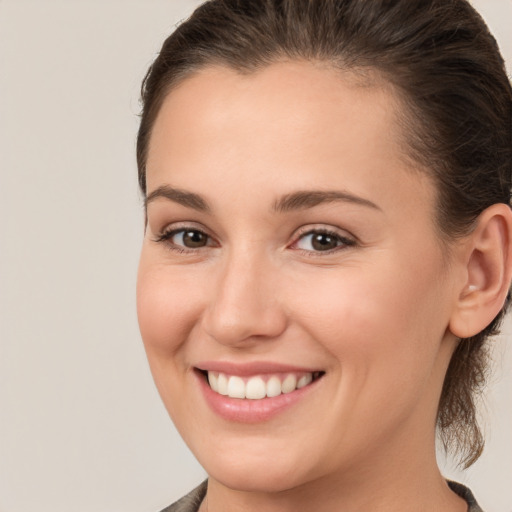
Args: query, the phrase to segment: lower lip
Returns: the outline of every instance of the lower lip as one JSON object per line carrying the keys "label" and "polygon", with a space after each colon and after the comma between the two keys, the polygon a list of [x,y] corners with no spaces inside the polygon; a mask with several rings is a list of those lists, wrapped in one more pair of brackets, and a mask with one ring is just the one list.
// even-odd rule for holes
{"label": "lower lip", "polygon": [[316,388],[318,383],[322,378],[316,380],[304,387],[288,393],[256,400],[231,398],[217,393],[212,390],[206,380],[205,376],[201,372],[195,371],[195,375],[199,383],[202,393],[211,409],[218,415],[229,421],[241,423],[258,423],[267,421],[301,401],[308,394]]}

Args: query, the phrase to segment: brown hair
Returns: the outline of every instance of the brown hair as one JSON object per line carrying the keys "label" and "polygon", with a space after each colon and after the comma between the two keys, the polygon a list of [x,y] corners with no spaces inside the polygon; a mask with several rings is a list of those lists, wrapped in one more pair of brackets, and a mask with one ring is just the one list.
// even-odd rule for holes
{"label": "brown hair", "polygon": [[[163,101],[170,90],[195,71],[210,65],[221,64],[243,73],[250,73],[277,61],[294,59],[326,62],[341,70],[375,71],[395,88],[404,105],[403,127],[406,134],[409,156],[427,170],[436,183],[438,194],[437,220],[443,239],[447,241],[470,232],[479,214],[493,203],[510,203],[512,164],[512,89],[496,42],[482,19],[466,0],[210,0],[201,5],[164,43],[160,53],[145,77],[142,89],[143,108],[137,142],[137,159],[141,191],[146,194],[146,162],[152,127]],[[484,442],[476,417],[475,399],[484,386],[487,369],[487,337],[496,333],[508,303],[508,298],[503,310],[483,332],[460,342],[453,356],[445,378],[438,411],[438,427],[445,447],[458,452],[465,467],[471,465],[480,455]]]}

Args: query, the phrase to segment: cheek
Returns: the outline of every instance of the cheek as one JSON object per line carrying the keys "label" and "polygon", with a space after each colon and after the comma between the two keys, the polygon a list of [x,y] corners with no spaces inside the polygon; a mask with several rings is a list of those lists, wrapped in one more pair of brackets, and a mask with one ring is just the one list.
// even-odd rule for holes
{"label": "cheek", "polygon": [[416,269],[399,279],[400,273],[391,273],[392,267],[382,265],[379,272],[359,272],[355,269],[317,281],[308,288],[300,305],[302,326],[331,356],[333,378],[336,379],[332,401],[333,426],[332,435],[334,440],[340,424],[344,424],[353,439],[372,438],[376,435],[373,426],[378,422],[382,432],[389,432],[412,414],[419,401],[431,404],[436,398],[430,394],[436,383],[431,380],[445,330],[446,307],[443,303],[442,289],[436,286],[434,272],[413,278]]}
{"label": "cheek", "polygon": [[290,297],[301,297],[295,300],[298,320],[314,339],[319,340],[327,351],[342,365],[349,360],[362,369],[370,367],[382,368],[386,365],[391,379],[390,367],[397,368],[419,366],[423,361],[434,358],[448,324],[446,294],[439,278],[440,266],[433,263],[429,266],[421,265],[426,259],[408,257],[408,261],[401,261],[396,257],[383,258],[371,268],[367,266],[346,268],[340,273],[335,269],[313,279],[306,278],[297,284],[302,293],[290,293]]}
{"label": "cheek", "polygon": [[185,393],[186,354],[183,348],[195,324],[195,320],[199,314],[198,309],[198,299],[200,294],[191,283],[183,283],[184,277],[165,265],[152,263],[143,253],[140,263],[137,281],[137,311],[140,330],[151,372],[155,383],[166,409],[173,420],[188,417],[188,401],[184,399]]}
{"label": "cheek", "polygon": [[199,312],[201,301],[201,293],[193,283],[185,282],[183,277],[163,265],[151,264],[143,255],[140,263],[137,282],[137,311],[140,330],[145,347],[151,362],[151,357],[171,357],[177,352],[184,342],[194,325]]}

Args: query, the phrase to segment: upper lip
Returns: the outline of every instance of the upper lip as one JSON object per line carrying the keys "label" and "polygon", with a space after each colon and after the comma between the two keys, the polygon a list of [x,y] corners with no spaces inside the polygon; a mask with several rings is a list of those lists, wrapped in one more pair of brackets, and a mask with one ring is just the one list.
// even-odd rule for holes
{"label": "upper lip", "polygon": [[196,368],[202,371],[211,371],[218,372],[230,375],[243,376],[248,376],[260,374],[306,372],[314,373],[322,370],[318,368],[303,367],[280,363],[259,361],[243,363],[237,363],[226,361],[205,361],[195,365]]}

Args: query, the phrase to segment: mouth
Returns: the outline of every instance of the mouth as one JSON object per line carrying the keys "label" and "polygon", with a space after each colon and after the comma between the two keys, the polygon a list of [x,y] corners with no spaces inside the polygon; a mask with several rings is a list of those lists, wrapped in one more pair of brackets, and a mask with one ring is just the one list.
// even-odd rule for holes
{"label": "mouth", "polygon": [[306,372],[290,372],[266,374],[259,374],[248,376],[231,375],[223,372],[202,370],[198,369],[214,393],[231,398],[250,400],[261,400],[267,398],[274,398],[280,395],[293,393],[295,391],[306,387],[318,380],[326,373],[322,371]]}

